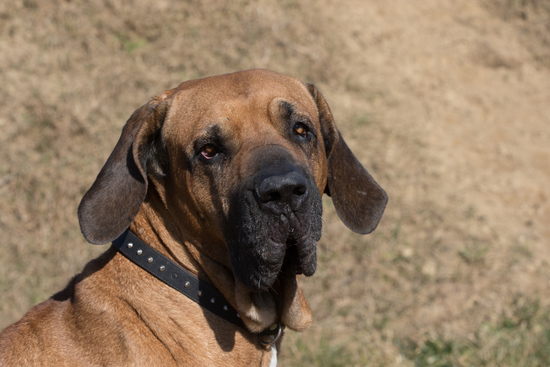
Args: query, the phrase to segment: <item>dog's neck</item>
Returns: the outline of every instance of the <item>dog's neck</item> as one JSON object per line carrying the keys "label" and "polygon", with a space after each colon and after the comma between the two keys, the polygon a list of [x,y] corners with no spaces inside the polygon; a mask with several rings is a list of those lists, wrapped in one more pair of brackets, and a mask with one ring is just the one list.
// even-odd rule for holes
{"label": "dog's neck", "polygon": [[[112,244],[129,260],[165,284],[171,287],[211,312],[244,330],[246,328],[239,314],[217,289],[199,279],[152,248],[144,242],[131,231],[126,231],[119,237]],[[284,326],[279,323],[275,323],[268,328],[256,334],[259,343],[268,349],[277,342],[282,335]]]}
{"label": "dog's neck", "polygon": [[[217,251],[207,251],[213,244],[196,243],[197,239],[189,236],[185,231],[168,223],[161,225],[155,222],[160,218],[154,211],[145,206],[136,217],[130,228],[140,239],[159,252],[203,281],[212,285],[221,292],[230,304],[237,310],[246,326],[252,333],[258,333],[268,328],[275,323],[280,322],[276,303],[272,295],[267,293],[261,294],[252,292],[236,278],[231,270],[227,253],[223,257],[224,244],[216,244]],[[160,232],[154,228],[161,228]]]}
{"label": "dog's neck", "polygon": [[[129,261],[113,247],[103,256],[91,262],[85,270],[75,286],[75,299],[70,305],[79,309],[81,313],[89,313],[88,318],[93,318],[101,311],[107,320],[115,320],[115,322],[102,325],[107,341],[113,350],[120,344],[120,350],[153,350],[157,362],[164,361],[158,365],[205,365],[205,357],[210,365],[221,365],[220,360],[209,360],[215,356],[224,355],[224,364],[237,365],[242,362],[251,365],[269,366],[274,349],[261,347],[254,335],[229,322],[225,322],[212,313],[206,312],[198,305],[184,295],[170,288],[160,287],[157,279],[143,275],[143,270]],[[115,287],[109,290],[117,297],[102,297],[102,291],[107,288],[96,282],[110,279]],[[125,333],[132,334],[135,344],[128,345],[124,339],[118,339],[122,327]],[[127,315],[123,323],[119,323],[116,318],[111,318],[114,309]],[[89,301],[98,299],[97,290],[101,299],[110,300],[107,305]],[[209,350],[218,352],[206,353],[196,353]],[[95,299],[89,292],[95,290]],[[131,361],[133,353],[126,357]]]}

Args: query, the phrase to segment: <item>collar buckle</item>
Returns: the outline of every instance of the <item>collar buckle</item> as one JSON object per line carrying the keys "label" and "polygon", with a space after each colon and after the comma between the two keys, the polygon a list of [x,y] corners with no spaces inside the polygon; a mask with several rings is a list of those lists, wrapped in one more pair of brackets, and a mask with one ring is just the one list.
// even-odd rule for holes
{"label": "collar buckle", "polygon": [[283,331],[285,327],[281,323],[277,322],[258,334],[257,335],[258,340],[263,346],[268,347],[272,346],[274,344],[281,338]]}

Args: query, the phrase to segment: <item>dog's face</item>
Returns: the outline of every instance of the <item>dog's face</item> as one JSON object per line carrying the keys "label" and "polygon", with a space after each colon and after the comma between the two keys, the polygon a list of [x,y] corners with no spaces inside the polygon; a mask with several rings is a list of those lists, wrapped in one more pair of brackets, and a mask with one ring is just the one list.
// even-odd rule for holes
{"label": "dog's face", "polygon": [[[316,267],[316,244],[321,236],[321,196],[325,192],[331,195],[340,218],[354,231],[366,234],[376,228],[387,199],[385,194],[353,156],[338,133],[328,106],[315,87],[306,85],[296,79],[263,70],[253,70],[184,83],[149,102],[131,117],[114,152],[81,204],[79,214],[83,233],[90,242],[101,243],[111,241],[127,228],[144,200],[155,197],[181,232],[205,242],[220,243],[226,246],[231,266],[236,276],[251,290],[259,291],[269,289],[280,276],[301,274],[312,275]],[[117,195],[131,196],[127,203],[112,204]]]}
{"label": "dog's face", "polygon": [[[253,290],[264,290],[272,285],[284,266],[285,273],[312,275],[315,270],[315,248],[321,234],[321,195],[326,185],[326,152],[317,109],[314,100],[305,85],[293,79],[279,76],[276,84],[271,77],[270,88],[265,88],[265,74],[258,74],[245,79],[223,76],[223,81],[210,80],[207,85],[195,86],[180,91],[173,101],[162,128],[162,139],[169,157],[169,165],[163,169],[170,187],[174,187],[172,200],[167,200],[172,212],[194,211],[200,219],[194,230],[221,236],[227,245],[233,270],[240,280]],[[206,94],[210,102],[206,105],[202,101]]]}

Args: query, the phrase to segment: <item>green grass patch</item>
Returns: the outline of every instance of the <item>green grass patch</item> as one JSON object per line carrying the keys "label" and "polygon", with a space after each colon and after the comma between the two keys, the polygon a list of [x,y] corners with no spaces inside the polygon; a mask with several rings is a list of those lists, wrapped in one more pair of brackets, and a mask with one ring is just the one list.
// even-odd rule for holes
{"label": "green grass patch", "polygon": [[541,307],[538,301],[527,301],[519,297],[512,307],[513,313],[503,316],[496,322],[482,324],[474,335],[466,339],[451,339],[436,335],[427,336],[422,342],[396,340],[396,344],[406,358],[413,362],[415,366],[432,366],[436,367],[459,366],[514,366],[521,367],[526,366],[535,367],[550,366],[550,310]]}
{"label": "green grass patch", "polygon": [[356,365],[356,357],[352,356],[345,347],[331,343],[329,337],[323,335],[314,343],[310,340],[304,340],[301,336],[297,338],[296,345],[290,350],[284,350],[289,353],[283,359],[283,366],[309,366],[338,367],[343,367]]}

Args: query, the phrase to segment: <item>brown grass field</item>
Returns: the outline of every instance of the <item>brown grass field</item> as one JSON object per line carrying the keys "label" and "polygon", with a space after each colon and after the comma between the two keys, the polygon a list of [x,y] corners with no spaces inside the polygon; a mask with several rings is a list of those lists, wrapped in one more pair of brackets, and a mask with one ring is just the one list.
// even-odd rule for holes
{"label": "brown grass field", "polygon": [[369,236],[354,235],[338,220],[329,198],[325,198],[325,225],[317,273],[302,282],[315,315],[315,325],[304,333],[287,332],[281,355],[281,366],[550,366],[550,3],[543,0],[312,1],[216,1],[16,0],[0,2],[0,329],[22,317],[26,310],[61,289],[82,266],[107,248],[86,243],[80,233],[75,209],[112,149],[128,116],[149,98],[188,79],[255,67],[269,68],[317,84],[323,92],[350,147],[390,195],[390,204],[377,230]]}

